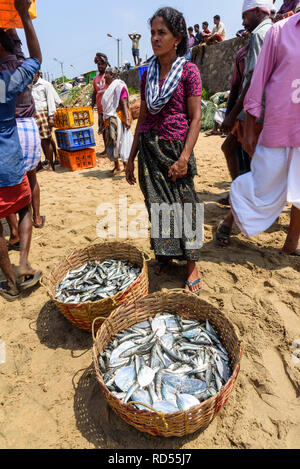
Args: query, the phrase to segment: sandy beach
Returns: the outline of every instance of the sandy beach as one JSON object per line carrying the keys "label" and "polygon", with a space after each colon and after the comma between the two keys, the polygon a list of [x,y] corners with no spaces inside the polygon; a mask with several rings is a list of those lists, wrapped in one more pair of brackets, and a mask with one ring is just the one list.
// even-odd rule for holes
{"label": "sandy beach", "polygon": [[[235,325],[240,333],[243,349],[241,369],[233,394],[224,408],[206,430],[182,439],[154,438],[127,425],[109,408],[101,393],[93,368],[91,335],[76,328],[66,320],[49,300],[45,289],[41,286],[14,303],[8,303],[0,297],[0,338],[6,343],[6,362],[0,365],[0,447],[8,449],[17,448],[185,448],[300,448],[300,366],[292,362],[292,342],[300,336],[300,259],[280,254],[289,222],[289,206],[281,215],[275,224],[266,232],[249,240],[234,230],[231,245],[227,248],[216,247],[213,237],[215,228],[227,211],[215,202],[229,189],[229,174],[220,148],[223,141],[222,137],[200,134],[195,151],[199,173],[194,182],[200,199],[205,205],[205,242],[199,267],[204,280],[201,297],[222,310]],[[56,174],[45,171],[38,174],[41,190],[41,213],[47,217],[43,230],[34,229],[30,257],[33,267],[42,269],[47,276],[60,259],[73,250],[97,241],[96,226],[99,218],[96,214],[97,206],[104,202],[116,203],[120,195],[127,195],[130,202],[144,203],[139,186],[130,187],[123,176],[111,177],[112,164],[106,158],[98,158],[98,168],[73,172],[58,167]],[[154,275],[154,255],[147,240],[135,238],[132,243],[143,249],[152,258],[149,262],[150,293],[165,288],[182,288],[185,280],[185,270],[182,264],[174,265],[163,278]],[[97,136],[97,152],[103,151],[103,140]],[[10,257],[15,267],[18,263],[18,253],[12,252]]]}

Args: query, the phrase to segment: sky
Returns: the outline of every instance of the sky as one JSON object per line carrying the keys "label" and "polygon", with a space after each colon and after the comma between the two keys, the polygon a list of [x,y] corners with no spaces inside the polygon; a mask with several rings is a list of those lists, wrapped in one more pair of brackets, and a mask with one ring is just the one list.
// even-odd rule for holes
{"label": "sky", "polygon": [[[63,63],[64,75],[70,78],[95,69],[94,58],[96,52],[103,52],[108,56],[112,67],[118,64],[117,39],[107,37],[108,32],[121,40],[121,51],[122,65],[126,60],[133,64],[133,59],[131,51],[131,41],[127,35],[135,31],[143,35],[140,42],[140,55],[143,61],[152,55],[152,50],[150,40],[150,31],[148,20],[158,8],[165,6],[174,7],[183,13],[188,26],[208,21],[210,30],[213,26],[213,16],[219,13],[227,31],[227,39],[234,37],[237,31],[242,28],[241,9],[243,0],[186,0],[176,1],[170,0],[165,2],[153,0],[37,0],[38,17],[33,21],[40,42],[43,55],[42,71],[49,76],[51,80],[61,76],[61,65],[52,59],[56,58]],[[25,45],[24,33],[22,31],[20,35]]]}

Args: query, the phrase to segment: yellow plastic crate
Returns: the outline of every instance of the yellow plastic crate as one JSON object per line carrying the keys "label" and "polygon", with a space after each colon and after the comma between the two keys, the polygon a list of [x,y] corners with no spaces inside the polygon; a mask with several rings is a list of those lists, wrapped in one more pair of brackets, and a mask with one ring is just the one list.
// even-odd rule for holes
{"label": "yellow plastic crate", "polygon": [[73,108],[58,109],[55,115],[54,120],[54,124],[56,128],[61,129],[71,129],[75,128],[88,127],[93,125],[94,123],[92,108],[90,107],[77,107]]}

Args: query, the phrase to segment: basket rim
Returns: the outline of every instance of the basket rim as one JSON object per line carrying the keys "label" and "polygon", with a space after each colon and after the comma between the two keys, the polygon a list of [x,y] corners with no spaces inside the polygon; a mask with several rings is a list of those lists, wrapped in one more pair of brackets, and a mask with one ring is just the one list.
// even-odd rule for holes
{"label": "basket rim", "polygon": [[[130,402],[126,403],[115,397],[105,384],[103,380],[98,361],[99,352],[97,346],[98,339],[103,329],[119,312],[125,305],[120,305],[102,324],[98,330],[93,345],[93,360],[97,379],[100,385],[105,391],[105,393],[109,395],[109,399],[117,402],[122,408],[139,415],[148,415],[149,417],[155,415],[155,413],[149,410],[141,410],[132,406]],[[180,410],[174,412],[166,413],[160,412],[160,415],[166,418],[177,416],[180,414],[188,414],[197,409],[206,406],[211,401],[217,401],[230,386],[233,385],[239,373],[242,354],[242,342],[236,327],[227,317],[222,311],[218,310],[229,322],[233,329],[237,342],[238,358],[229,380],[224,384],[218,392],[209,398],[203,401],[198,405],[192,407],[186,411]],[[166,292],[155,292],[142,299],[137,301],[133,304],[134,306],[148,297],[153,296],[153,297],[158,296],[168,295],[168,292],[177,292],[177,293],[189,296],[194,299],[199,297],[196,295],[183,289],[171,289]],[[202,301],[208,305],[213,306],[205,300],[201,298]],[[107,400],[106,396],[103,397]]]}
{"label": "basket rim", "polygon": [[[99,305],[103,302],[109,301],[113,303],[123,296],[129,290],[136,286],[136,285],[144,274],[147,267],[146,264],[146,259],[144,251],[140,249],[136,246],[129,243],[125,243],[117,241],[108,242],[103,242],[89,245],[81,249],[75,249],[70,253],[62,258],[52,269],[48,276],[43,281],[50,297],[56,304],[61,305],[66,305],[73,307],[85,305],[86,306],[92,306]],[[82,251],[87,251],[92,248],[98,248],[102,246],[109,247],[113,245],[119,245],[128,246],[127,247],[131,249],[135,249],[141,255],[142,259],[142,265],[140,274],[134,282],[129,285],[124,289],[120,291],[113,296],[106,298],[93,302],[89,301],[82,303],[67,303],[61,302],[55,299],[54,295],[50,287],[52,273],[57,269],[72,256],[77,252]]]}

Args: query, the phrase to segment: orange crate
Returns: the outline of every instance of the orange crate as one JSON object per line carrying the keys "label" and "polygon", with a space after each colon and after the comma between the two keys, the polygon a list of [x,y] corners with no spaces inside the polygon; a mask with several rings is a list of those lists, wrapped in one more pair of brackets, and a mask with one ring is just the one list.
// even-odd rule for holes
{"label": "orange crate", "polygon": [[[6,29],[13,28],[23,28],[22,21],[14,7],[14,0],[0,0],[0,28]],[[32,3],[29,9],[29,12],[32,19],[36,18],[37,16],[36,4],[36,0],[32,0]]]}
{"label": "orange crate", "polygon": [[96,153],[95,149],[91,148],[87,148],[87,149],[71,152],[61,149],[58,150],[60,165],[72,171],[83,169],[89,169],[93,168],[97,166]]}

